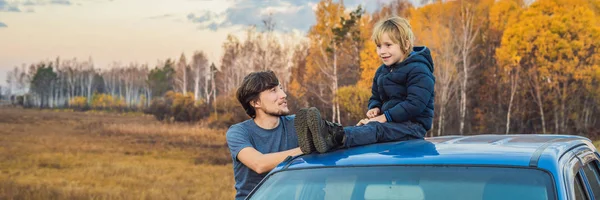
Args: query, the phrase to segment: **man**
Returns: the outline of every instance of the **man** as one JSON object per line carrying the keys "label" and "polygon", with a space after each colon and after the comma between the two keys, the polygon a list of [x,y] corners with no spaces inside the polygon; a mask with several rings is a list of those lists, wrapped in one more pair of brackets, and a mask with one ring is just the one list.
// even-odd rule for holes
{"label": "man", "polygon": [[227,132],[226,137],[233,161],[233,166],[235,181],[236,195],[236,199],[244,199],[251,191],[264,177],[264,176],[281,162],[289,156],[295,156],[303,153],[298,146],[298,138],[295,131],[294,124],[294,116],[286,116],[290,113],[287,105],[286,94],[282,89],[276,76],[272,71],[262,71],[260,72],[254,72],[246,76],[237,91],[237,98],[251,119],[231,126]]}

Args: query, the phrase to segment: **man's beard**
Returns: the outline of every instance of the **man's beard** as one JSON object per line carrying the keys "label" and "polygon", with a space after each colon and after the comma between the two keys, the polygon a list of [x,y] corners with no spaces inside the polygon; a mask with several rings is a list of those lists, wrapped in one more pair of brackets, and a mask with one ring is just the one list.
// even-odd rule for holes
{"label": "man's beard", "polygon": [[283,110],[279,110],[275,112],[270,111],[266,110],[265,109],[265,114],[273,116],[284,116],[289,115],[290,111],[289,113],[289,109],[287,112]]}

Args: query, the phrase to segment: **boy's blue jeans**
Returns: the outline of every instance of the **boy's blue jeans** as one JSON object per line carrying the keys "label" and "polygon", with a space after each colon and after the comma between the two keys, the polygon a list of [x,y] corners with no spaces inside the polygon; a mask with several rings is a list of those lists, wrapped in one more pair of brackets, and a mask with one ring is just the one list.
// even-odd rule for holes
{"label": "boy's blue jeans", "polygon": [[360,126],[352,126],[344,127],[345,137],[345,143],[343,144],[345,148],[364,145],[383,142],[397,141],[413,139],[421,139],[425,137],[426,131],[422,125],[418,123],[408,121],[400,123],[388,122],[385,123],[373,122]]}

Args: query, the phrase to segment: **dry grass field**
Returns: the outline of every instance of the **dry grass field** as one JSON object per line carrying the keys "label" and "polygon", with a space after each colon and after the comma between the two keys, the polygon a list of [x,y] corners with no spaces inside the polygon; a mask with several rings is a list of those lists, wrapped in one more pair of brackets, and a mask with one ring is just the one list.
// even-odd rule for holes
{"label": "dry grass field", "polygon": [[198,125],[180,124],[164,124],[157,122],[152,117],[139,114],[129,114],[123,115],[108,113],[57,111],[0,107],[0,199],[232,199],[235,193],[230,158],[225,140],[225,130],[204,129]]}

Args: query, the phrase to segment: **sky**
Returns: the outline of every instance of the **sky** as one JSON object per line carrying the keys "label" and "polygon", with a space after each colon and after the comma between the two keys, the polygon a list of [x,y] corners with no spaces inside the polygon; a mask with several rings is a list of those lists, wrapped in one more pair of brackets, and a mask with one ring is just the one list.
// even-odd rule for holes
{"label": "sky", "polygon": [[[245,28],[251,25],[260,25],[262,20],[271,14],[276,24],[276,31],[283,33],[298,33],[304,35],[315,22],[314,10],[319,0],[0,0],[0,85],[6,85],[6,73],[14,67],[57,58],[87,60],[91,58],[96,68],[107,68],[112,62],[148,64],[153,67],[160,61],[169,58],[178,59],[182,52],[189,58],[196,51],[204,51],[210,60],[218,65],[222,52],[221,46],[228,34],[242,35]],[[391,0],[343,0],[347,9],[351,9],[361,4],[371,13],[381,5]]]}

